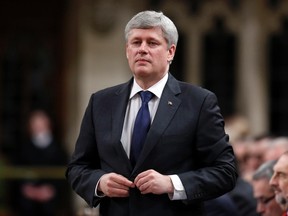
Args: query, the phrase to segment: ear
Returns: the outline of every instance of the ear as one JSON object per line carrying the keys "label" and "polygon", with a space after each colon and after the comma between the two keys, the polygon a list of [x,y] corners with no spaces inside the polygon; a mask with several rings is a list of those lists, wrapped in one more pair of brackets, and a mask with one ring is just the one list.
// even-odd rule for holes
{"label": "ear", "polygon": [[176,47],[173,43],[170,48],[168,50],[167,61],[170,62],[173,60],[176,50]]}

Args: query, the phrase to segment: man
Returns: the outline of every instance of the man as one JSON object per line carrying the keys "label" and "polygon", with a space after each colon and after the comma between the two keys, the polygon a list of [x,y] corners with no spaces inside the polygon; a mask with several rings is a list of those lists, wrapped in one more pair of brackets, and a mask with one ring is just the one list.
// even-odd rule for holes
{"label": "man", "polygon": [[276,201],[275,199],[275,195],[273,189],[269,184],[269,182],[273,174],[273,166],[275,165],[276,161],[277,160],[272,160],[266,162],[259,167],[254,173],[252,177],[252,182],[254,194],[254,196],[257,201],[257,211],[259,215],[268,216],[280,216],[284,213],[280,206]]}
{"label": "man", "polygon": [[[224,122],[214,94],[201,88],[178,81],[168,72],[175,53],[178,37],[177,29],[171,20],[160,12],[145,11],[137,14],[129,21],[125,28],[126,54],[133,78],[126,83],[100,91],[92,95],[84,116],[80,132],[72,158],[68,166],[66,175],[74,190],[92,206],[96,206],[100,203],[100,215],[134,216],[149,215],[182,215],[203,215],[202,201],[220,196],[234,187],[237,176],[233,151],[223,128]],[[141,129],[137,111],[145,117],[149,111],[149,120],[144,119],[145,124],[151,120],[150,129]],[[149,95],[153,92],[153,97],[148,103],[143,94]],[[148,131],[146,138],[142,135],[142,131]]]}
{"label": "man", "polygon": [[288,189],[288,151],[285,151],[280,157],[277,162],[274,166],[273,171],[274,169],[274,173],[269,183],[273,188],[276,195],[277,196],[282,196],[282,199],[278,199],[280,205],[281,203],[282,207],[285,207],[286,215],[288,215],[287,213],[287,209]]}

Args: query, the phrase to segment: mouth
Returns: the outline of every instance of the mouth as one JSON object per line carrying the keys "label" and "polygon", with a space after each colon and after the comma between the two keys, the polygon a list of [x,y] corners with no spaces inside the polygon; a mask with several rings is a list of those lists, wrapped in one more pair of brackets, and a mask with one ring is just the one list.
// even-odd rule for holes
{"label": "mouth", "polygon": [[276,194],[280,194],[283,193],[279,190],[275,190],[274,188],[274,193]]}
{"label": "mouth", "polygon": [[138,59],[136,59],[136,63],[149,63],[150,61],[148,59],[140,58]]}

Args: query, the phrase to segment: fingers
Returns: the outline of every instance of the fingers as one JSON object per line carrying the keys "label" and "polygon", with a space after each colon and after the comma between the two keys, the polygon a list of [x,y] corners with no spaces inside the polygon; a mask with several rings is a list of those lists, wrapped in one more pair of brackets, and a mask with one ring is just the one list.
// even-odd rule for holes
{"label": "fingers", "polygon": [[141,173],[135,178],[134,182],[136,187],[139,188],[144,184],[153,178],[152,173],[154,171],[150,170],[146,170],[148,171],[145,171]]}
{"label": "fingers", "polygon": [[97,189],[104,194],[109,197],[129,197],[129,188],[133,188],[136,186],[142,194],[146,194],[150,193],[157,194],[171,193],[174,189],[172,182],[169,176],[163,175],[151,169],[141,173],[135,178],[134,183],[123,176],[115,173],[104,174],[101,178]]}
{"label": "fingers", "polygon": [[113,197],[125,197],[129,196],[129,188],[131,188],[135,187],[134,183],[126,178],[120,175],[114,173],[110,173],[102,176],[99,183],[98,190],[105,194],[106,196]]}
{"label": "fingers", "polygon": [[157,176],[156,177],[156,172],[152,170],[148,170],[141,173],[136,177],[134,182],[136,187],[139,189],[142,194],[152,193],[156,193],[156,188],[157,184],[156,180]]}
{"label": "fingers", "polygon": [[134,182],[136,187],[139,189],[142,194],[152,193],[154,194],[158,194],[169,193],[172,189],[173,191],[173,186],[171,180],[169,176],[166,176],[159,173],[154,170],[148,170],[141,173],[136,177]]}

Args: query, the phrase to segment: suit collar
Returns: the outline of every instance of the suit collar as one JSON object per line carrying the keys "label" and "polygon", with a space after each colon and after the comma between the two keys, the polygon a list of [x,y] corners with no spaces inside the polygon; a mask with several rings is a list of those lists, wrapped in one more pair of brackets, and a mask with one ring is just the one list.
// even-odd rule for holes
{"label": "suit collar", "polygon": [[[164,88],[166,88],[168,87],[171,91],[173,93],[176,95],[182,92],[179,86],[178,79],[177,81],[171,73],[168,73],[168,79],[166,84]],[[123,84],[120,84],[119,87],[115,92],[116,95],[121,95],[123,92],[124,94],[128,92],[129,95],[133,84],[134,78],[132,77],[129,81]]]}
{"label": "suit collar", "polygon": [[[147,90],[151,92],[156,96],[159,98],[161,97],[163,90],[167,82],[169,76],[168,72],[162,79],[155,84],[149,88]],[[136,94],[141,91],[143,91],[143,90],[134,79],[133,82],[129,99],[131,99]]]}

